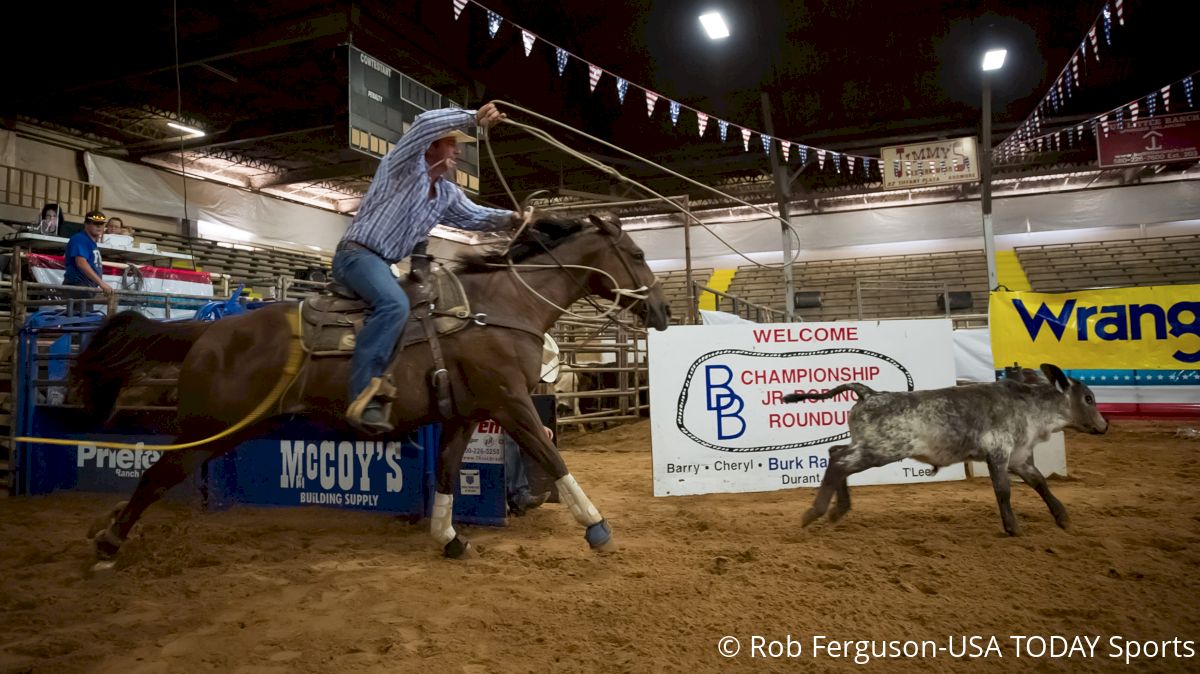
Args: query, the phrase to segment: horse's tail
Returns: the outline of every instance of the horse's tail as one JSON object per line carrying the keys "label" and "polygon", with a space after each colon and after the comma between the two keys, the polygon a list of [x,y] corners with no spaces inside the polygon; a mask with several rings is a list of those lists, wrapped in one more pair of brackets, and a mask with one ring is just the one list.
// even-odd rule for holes
{"label": "horse's tail", "polygon": [[154,366],[182,362],[194,343],[213,323],[197,321],[166,322],[153,320],[133,311],[126,311],[115,315],[105,321],[76,360],[71,377],[75,391],[87,415],[97,424],[107,420],[112,414],[121,390],[136,376]]}
{"label": "horse's tail", "polygon": [[792,403],[804,400],[823,400],[832,398],[846,391],[853,391],[860,401],[879,392],[869,387],[859,383],[849,383],[837,386],[824,393],[794,393],[788,394],[782,397],[782,401],[786,403]]}

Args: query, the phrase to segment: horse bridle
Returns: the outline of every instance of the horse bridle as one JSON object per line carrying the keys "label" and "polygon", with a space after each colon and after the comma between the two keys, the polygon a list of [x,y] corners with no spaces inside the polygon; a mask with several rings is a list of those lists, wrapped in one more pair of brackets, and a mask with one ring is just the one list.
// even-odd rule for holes
{"label": "horse bridle", "polygon": [[[623,309],[630,308],[648,299],[651,289],[662,281],[656,277],[651,285],[643,285],[635,289],[621,289],[615,278],[603,270],[583,265],[567,265],[561,262],[544,242],[535,240],[543,250],[560,269],[577,268],[584,268],[598,271],[612,280],[614,286],[611,290],[614,296],[614,307],[604,308],[594,300],[589,289],[583,286],[582,282],[576,277],[571,277],[578,287],[585,292],[584,299],[600,312],[602,317],[607,317],[608,321],[629,329],[638,330],[637,326],[630,325],[616,318],[614,308]],[[630,279],[636,279],[637,275],[619,246],[620,240],[628,234],[618,228],[619,235],[614,237],[605,229],[597,226],[605,236],[628,275]],[[506,259],[509,269],[520,282],[528,288],[517,272],[518,265],[511,260],[511,245],[506,254]],[[627,307],[621,307],[619,301],[619,297],[627,297],[635,300]],[[534,294],[544,301],[567,313],[572,313],[567,309],[554,304],[534,291]],[[527,211],[526,218],[514,239],[528,226],[531,216]]]}

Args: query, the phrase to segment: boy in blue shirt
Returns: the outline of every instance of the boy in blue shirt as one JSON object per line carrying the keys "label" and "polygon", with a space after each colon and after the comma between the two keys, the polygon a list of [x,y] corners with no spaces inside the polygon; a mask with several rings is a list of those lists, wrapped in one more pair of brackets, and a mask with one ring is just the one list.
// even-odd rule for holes
{"label": "boy in blue shirt", "polygon": [[93,211],[86,214],[84,221],[84,229],[71,237],[68,241],[64,259],[64,285],[82,286],[101,289],[105,294],[111,294],[114,290],[102,279],[102,266],[101,255],[97,245],[103,235],[107,219],[101,211]]}

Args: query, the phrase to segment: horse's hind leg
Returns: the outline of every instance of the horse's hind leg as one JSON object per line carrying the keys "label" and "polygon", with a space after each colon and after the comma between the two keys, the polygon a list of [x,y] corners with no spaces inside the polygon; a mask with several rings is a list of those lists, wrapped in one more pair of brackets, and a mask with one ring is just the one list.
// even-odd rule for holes
{"label": "horse's hind leg", "polygon": [[94,569],[103,570],[112,568],[120,548],[145,509],[160,499],[166,491],[190,476],[214,452],[206,449],[189,449],[164,452],[161,457],[142,474],[137,487],[130,500],[112,514],[108,521],[92,537],[95,547],[97,559]]}
{"label": "horse's hind leg", "polygon": [[527,398],[523,401],[496,414],[496,418],[517,443],[522,450],[538,461],[545,471],[554,478],[560,501],[567,506],[577,522],[585,528],[585,538],[591,548],[601,551],[615,550],[609,523],[601,515],[569,472],[559,452],[542,431],[542,424],[531,399]]}
{"label": "horse's hind leg", "polygon": [[455,531],[452,521],[455,480],[459,474],[464,453],[475,424],[469,420],[454,420],[443,423],[443,441],[440,455],[437,482],[437,490],[434,496],[433,513],[431,519],[431,534],[438,543],[442,545],[444,556],[451,558],[459,558],[473,554],[469,542]]}

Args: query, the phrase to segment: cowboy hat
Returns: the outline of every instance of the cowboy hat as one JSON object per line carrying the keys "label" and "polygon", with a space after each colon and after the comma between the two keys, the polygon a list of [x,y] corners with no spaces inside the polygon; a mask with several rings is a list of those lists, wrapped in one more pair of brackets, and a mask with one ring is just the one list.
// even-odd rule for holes
{"label": "cowboy hat", "polygon": [[458,143],[468,143],[475,142],[476,138],[458,129],[453,129],[455,130],[448,131],[438,136],[433,142],[437,142],[445,139],[452,138]]}

